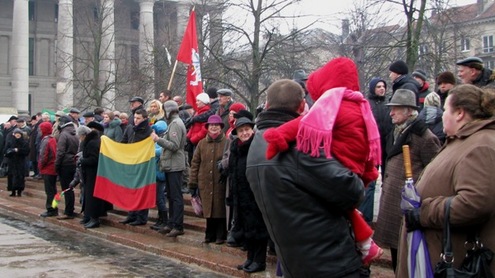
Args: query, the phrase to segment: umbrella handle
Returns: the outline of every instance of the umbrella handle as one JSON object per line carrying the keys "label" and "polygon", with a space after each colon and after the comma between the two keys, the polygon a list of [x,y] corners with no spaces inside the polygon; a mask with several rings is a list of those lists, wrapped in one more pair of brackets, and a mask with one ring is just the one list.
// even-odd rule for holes
{"label": "umbrella handle", "polygon": [[409,145],[404,145],[402,146],[403,152],[404,166],[405,170],[405,174],[406,178],[412,178],[412,168],[411,163],[410,150]]}

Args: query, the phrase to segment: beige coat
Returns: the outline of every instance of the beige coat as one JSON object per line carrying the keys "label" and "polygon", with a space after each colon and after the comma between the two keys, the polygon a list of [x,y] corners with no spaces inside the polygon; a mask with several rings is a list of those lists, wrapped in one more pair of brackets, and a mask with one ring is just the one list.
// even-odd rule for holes
{"label": "beige coat", "polygon": [[[495,119],[476,121],[466,126],[457,132],[456,136],[447,139],[447,143],[435,158],[426,168],[416,184],[419,193],[423,200],[421,207],[420,219],[428,246],[432,268],[437,264],[441,252],[442,236],[442,230],[444,223],[444,204],[447,197],[454,196],[451,205],[450,218],[453,249],[455,258],[454,265],[459,266],[466,252],[464,246],[466,238],[466,231],[474,228],[477,224],[482,225],[481,232],[481,240],[485,247],[495,250]],[[397,277],[407,277],[407,245],[405,229],[402,229],[399,251],[399,263]],[[491,271],[495,274],[495,262],[491,262]]]}
{"label": "beige coat", "polygon": [[222,159],[224,149],[227,142],[226,138],[223,134],[214,140],[209,137],[209,134],[205,139],[200,140],[194,152],[190,167],[190,179],[189,184],[191,188],[198,186],[201,199],[203,206],[203,214],[205,218],[226,218],[226,212],[225,202],[226,192],[226,185],[220,183],[220,173],[216,164]]}

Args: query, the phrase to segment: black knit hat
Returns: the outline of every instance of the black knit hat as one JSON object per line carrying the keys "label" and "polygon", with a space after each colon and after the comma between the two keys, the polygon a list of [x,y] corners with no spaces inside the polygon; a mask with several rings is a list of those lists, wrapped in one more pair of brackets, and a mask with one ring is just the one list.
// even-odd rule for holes
{"label": "black knit hat", "polygon": [[408,68],[407,64],[403,61],[401,60],[397,60],[399,61],[396,61],[390,65],[389,70],[392,72],[403,75],[408,74]]}
{"label": "black knit hat", "polygon": [[444,71],[446,72],[443,72],[438,75],[436,83],[439,85],[442,83],[447,83],[451,84],[456,85],[456,81],[455,77],[453,73],[449,71]]}
{"label": "black knit hat", "polygon": [[424,81],[428,80],[427,79],[427,77],[425,71],[418,69],[416,69],[412,74],[413,77],[417,77],[423,80]]}

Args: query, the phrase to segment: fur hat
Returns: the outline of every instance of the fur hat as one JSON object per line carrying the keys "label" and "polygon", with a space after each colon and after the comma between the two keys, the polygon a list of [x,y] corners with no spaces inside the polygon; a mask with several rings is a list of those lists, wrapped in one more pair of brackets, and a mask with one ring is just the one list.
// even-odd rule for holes
{"label": "fur hat", "polygon": [[89,128],[93,128],[101,132],[104,132],[104,126],[99,123],[95,121],[92,121],[87,124],[88,129]]}
{"label": "fur hat", "polygon": [[198,100],[204,103],[205,104],[209,104],[210,102],[210,98],[208,94],[204,93],[201,93],[196,96],[196,100]]}
{"label": "fur hat", "polygon": [[234,118],[238,119],[243,117],[247,118],[251,120],[255,119],[254,118],[253,114],[250,111],[246,110],[239,110],[238,112],[234,114]]}
{"label": "fur hat", "polygon": [[389,66],[389,70],[392,72],[402,75],[408,74],[408,68],[407,64],[403,61],[402,60],[398,60],[394,62]]}
{"label": "fur hat", "polygon": [[339,87],[344,87],[354,91],[360,91],[358,74],[356,65],[352,60],[346,57],[340,57],[331,60],[324,66],[311,73],[307,81],[306,87],[311,97],[315,102],[322,94],[331,89]]}
{"label": "fur hat", "polygon": [[423,80],[424,81],[428,80],[427,79],[426,73],[422,70],[418,69],[416,70],[412,73],[413,78],[414,77],[417,77]]}
{"label": "fur hat", "polygon": [[437,85],[439,85],[443,83],[447,83],[449,84],[456,85],[456,79],[453,73],[449,71],[445,71],[445,72],[440,73],[437,78]]}

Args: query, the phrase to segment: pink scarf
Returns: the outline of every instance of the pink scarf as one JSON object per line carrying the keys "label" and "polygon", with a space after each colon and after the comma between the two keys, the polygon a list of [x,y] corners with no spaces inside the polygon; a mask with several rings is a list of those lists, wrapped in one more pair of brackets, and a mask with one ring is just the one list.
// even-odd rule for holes
{"label": "pink scarf", "polygon": [[297,137],[297,149],[314,157],[320,156],[320,147],[322,147],[327,158],[331,158],[332,133],[335,122],[341,103],[343,99],[359,103],[366,127],[370,150],[368,156],[368,160],[372,160],[376,166],[381,164],[381,148],[379,132],[368,102],[360,92],[350,90],[344,87],[338,87],[327,91],[317,100],[309,111],[302,119],[299,125]]}

